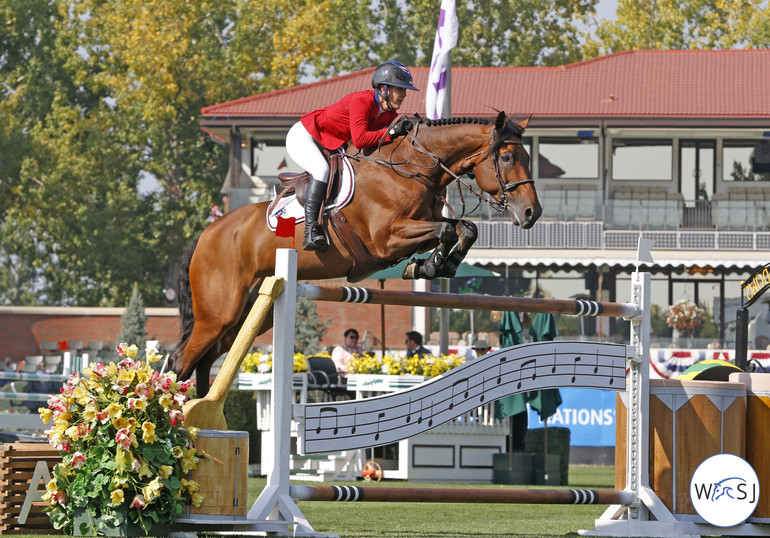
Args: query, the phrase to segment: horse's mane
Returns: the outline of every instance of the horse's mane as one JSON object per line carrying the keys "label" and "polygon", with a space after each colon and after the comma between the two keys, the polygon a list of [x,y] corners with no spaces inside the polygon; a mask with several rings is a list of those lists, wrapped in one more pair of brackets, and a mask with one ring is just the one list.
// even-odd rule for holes
{"label": "horse's mane", "polygon": [[420,118],[418,123],[428,126],[437,126],[469,123],[489,125],[489,120],[485,118],[471,117],[453,117],[451,118],[443,118],[436,120],[425,118]]}

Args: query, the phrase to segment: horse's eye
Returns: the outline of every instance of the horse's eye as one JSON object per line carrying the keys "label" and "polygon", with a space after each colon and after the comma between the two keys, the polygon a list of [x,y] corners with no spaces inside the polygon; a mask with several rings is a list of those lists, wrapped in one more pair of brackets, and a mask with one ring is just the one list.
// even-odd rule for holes
{"label": "horse's eye", "polygon": [[505,162],[508,162],[512,161],[512,155],[509,153],[505,153],[501,155],[501,160]]}

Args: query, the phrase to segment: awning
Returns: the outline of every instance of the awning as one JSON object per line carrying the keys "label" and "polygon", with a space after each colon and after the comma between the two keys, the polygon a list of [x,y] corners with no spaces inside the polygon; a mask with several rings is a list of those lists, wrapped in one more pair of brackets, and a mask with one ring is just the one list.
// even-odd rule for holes
{"label": "awning", "polygon": [[[561,250],[553,249],[478,249],[471,250],[464,261],[471,264],[486,266],[491,265],[496,266],[505,265],[527,270],[576,271],[584,271],[588,269],[596,269],[606,266],[617,272],[633,272],[636,268],[636,250],[584,249]],[[655,273],[684,273],[689,268],[695,267],[706,268],[710,267],[715,272],[730,274],[750,273],[770,262],[770,251],[709,251],[657,250],[653,248],[651,252],[655,264],[641,263],[640,269]]]}

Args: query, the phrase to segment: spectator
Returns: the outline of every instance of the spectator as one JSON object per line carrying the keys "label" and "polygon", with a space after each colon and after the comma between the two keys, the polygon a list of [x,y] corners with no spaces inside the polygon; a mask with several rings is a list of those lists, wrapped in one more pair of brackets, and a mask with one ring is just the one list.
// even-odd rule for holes
{"label": "spectator", "polygon": [[421,334],[416,331],[410,331],[404,334],[406,334],[405,346],[406,344],[406,357],[409,358],[416,355],[420,358],[431,355],[431,352],[422,345],[423,339]]}
{"label": "spectator", "polygon": [[339,377],[341,381],[347,378],[349,371],[350,364],[353,359],[354,355],[363,355],[364,351],[359,345],[359,334],[356,329],[350,328],[344,332],[344,342],[342,345],[335,347],[332,353],[332,359],[336,366]]}

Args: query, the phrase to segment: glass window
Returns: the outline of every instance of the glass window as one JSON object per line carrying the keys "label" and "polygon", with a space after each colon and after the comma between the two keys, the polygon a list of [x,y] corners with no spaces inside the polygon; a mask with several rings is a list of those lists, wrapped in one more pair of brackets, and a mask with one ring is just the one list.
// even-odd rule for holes
{"label": "glass window", "polygon": [[539,150],[538,161],[540,178],[561,178],[594,179],[599,177],[599,150],[598,139],[594,137],[565,137],[561,138],[541,137],[539,141]]}
{"label": "glass window", "polygon": [[752,168],[754,157],[754,152],[758,142],[749,140],[723,140],[723,181],[770,181],[770,174],[766,173],[756,173],[752,172]]}
{"label": "glass window", "polygon": [[612,149],[612,180],[672,180],[672,140],[634,139],[614,139]]}

